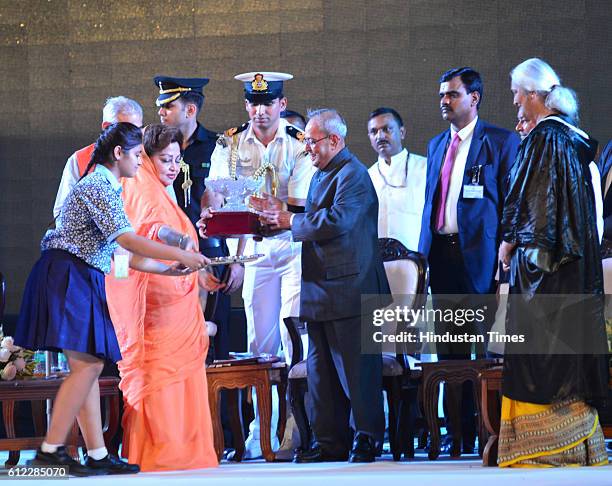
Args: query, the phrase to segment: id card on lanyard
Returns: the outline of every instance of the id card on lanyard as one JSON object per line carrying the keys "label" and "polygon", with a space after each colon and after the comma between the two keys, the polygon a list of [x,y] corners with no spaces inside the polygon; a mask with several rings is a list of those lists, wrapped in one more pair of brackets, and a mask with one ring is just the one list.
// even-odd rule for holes
{"label": "id card on lanyard", "polygon": [[127,279],[129,275],[129,268],[130,252],[127,250],[119,246],[114,252],[114,277],[117,279]]}
{"label": "id card on lanyard", "polygon": [[470,199],[482,199],[484,195],[484,187],[481,182],[482,165],[478,165],[470,168],[470,183],[463,186],[463,198]]}

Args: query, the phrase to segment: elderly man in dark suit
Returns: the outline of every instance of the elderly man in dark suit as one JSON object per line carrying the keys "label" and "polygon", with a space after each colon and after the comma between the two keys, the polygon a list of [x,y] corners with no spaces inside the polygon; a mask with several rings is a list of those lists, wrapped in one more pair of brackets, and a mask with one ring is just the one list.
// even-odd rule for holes
{"label": "elderly man in dark suit", "polygon": [[[346,124],[336,110],[322,109],[311,113],[305,132],[306,150],[318,171],[312,177],[304,213],[292,213],[281,209],[277,201],[267,198],[261,220],[274,228],[291,229],[294,240],[302,242],[302,281],[299,318],[307,322],[309,345],[307,361],[309,391],[313,406],[311,419],[315,440],[314,447],[295,456],[296,462],[316,462],[346,460],[353,462],[373,462],[376,454],[376,443],[383,440],[384,420],[382,400],[382,355],[362,353],[362,316],[367,316],[375,307],[387,305],[391,300],[387,279],[377,246],[378,203],[376,193],[365,167],[345,146]],[[362,305],[363,295],[377,295],[376,302]],[[351,437],[349,425],[356,433]]]}
{"label": "elderly man in dark suit", "polygon": [[[497,249],[500,242],[499,227],[503,201],[506,175],[514,160],[520,141],[515,134],[479,119],[478,110],[482,99],[483,85],[479,73],[468,67],[447,70],[440,79],[440,108],[443,119],[450,123],[450,127],[429,141],[427,155],[427,179],[419,249],[428,258],[434,307],[442,309],[484,307],[494,314],[495,300],[487,306],[484,299],[477,299],[474,295],[495,293],[495,277],[497,266]],[[455,457],[461,453],[461,428],[463,428],[463,452],[473,453],[476,429],[475,425],[473,396],[470,384],[465,383],[462,391],[449,386],[447,395],[454,404],[446,407],[452,411],[461,410],[461,393],[463,397],[462,424],[446,424],[453,441],[447,441],[445,449]],[[438,359],[470,359],[471,343],[437,343]],[[490,322],[484,322],[479,329],[458,327],[453,323],[436,323],[437,334],[470,332],[483,334]],[[443,296],[450,294],[463,296],[444,300]]]}

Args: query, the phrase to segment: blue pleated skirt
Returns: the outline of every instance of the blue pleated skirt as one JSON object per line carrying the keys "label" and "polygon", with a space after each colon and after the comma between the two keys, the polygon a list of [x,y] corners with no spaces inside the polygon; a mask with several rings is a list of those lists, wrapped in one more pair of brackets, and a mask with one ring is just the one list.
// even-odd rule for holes
{"label": "blue pleated skirt", "polygon": [[71,350],[94,355],[100,358],[116,362],[121,359],[119,347],[107,306],[104,273],[64,250],[51,249],[43,251],[40,258],[33,267],[26,284],[20,313],[14,338],[17,345],[33,350],[45,350],[54,351]]}

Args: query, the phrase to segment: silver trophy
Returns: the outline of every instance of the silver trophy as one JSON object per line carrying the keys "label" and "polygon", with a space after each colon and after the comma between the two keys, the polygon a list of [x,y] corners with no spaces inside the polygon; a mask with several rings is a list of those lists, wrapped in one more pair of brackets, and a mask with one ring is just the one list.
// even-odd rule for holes
{"label": "silver trophy", "polygon": [[246,235],[260,236],[261,225],[258,216],[254,210],[248,207],[248,198],[259,191],[264,181],[250,177],[239,176],[235,179],[230,177],[226,178],[210,179],[205,179],[205,186],[211,190],[221,194],[225,197],[226,203],[222,208],[213,212],[213,217],[206,222],[206,236],[223,237],[236,237]]}
{"label": "silver trophy", "polygon": [[214,179],[207,178],[205,181],[205,186],[215,192],[223,194],[225,198],[225,205],[216,212],[253,211],[248,206],[248,197],[258,192],[262,186],[264,180],[258,180],[248,177],[239,176],[235,179],[230,177]]}

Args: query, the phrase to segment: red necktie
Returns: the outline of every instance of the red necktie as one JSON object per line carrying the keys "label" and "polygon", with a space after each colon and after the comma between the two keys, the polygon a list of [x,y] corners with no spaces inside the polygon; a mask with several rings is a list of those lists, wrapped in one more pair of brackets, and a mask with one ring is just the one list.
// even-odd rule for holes
{"label": "red necktie", "polygon": [[455,134],[451,143],[446,153],[446,154],[442,169],[440,185],[440,193],[438,201],[438,205],[436,215],[436,231],[440,231],[443,227],[445,222],[445,209],[447,197],[449,189],[451,176],[458,147],[461,140],[457,132]]}

